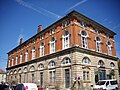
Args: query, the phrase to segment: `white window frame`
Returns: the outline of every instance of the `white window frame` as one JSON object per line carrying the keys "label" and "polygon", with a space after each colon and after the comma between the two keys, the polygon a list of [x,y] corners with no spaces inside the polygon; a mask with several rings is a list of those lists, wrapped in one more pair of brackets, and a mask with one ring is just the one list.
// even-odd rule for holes
{"label": "white window frame", "polygon": [[[70,35],[68,31],[65,31],[63,37],[63,49],[66,49],[70,47]],[[66,34],[67,33],[69,34]]]}
{"label": "white window frame", "polygon": [[111,48],[112,46],[110,42],[108,42],[108,55],[112,55],[112,49]]}
{"label": "white window frame", "polygon": [[44,56],[44,44],[43,41],[40,45],[40,57]]}
{"label": "white window frame", "polygon": [[18,63],[18,56],[16,56],[16,66]]}
{"label": "white window frame", "polygon": [[20,63],[22,63],[23,56],[24,55],[20,54]]}
{"label": "white window frame", "polygon": [[25,61],[27,62],[29,58],[29,54],[28,51],[26,51],[25,56]]}
{"label": "white window frame", "polygon": [[[85,31],[81,31],[81,36],[82,48],[88,48],[87,44],[87,33]],[[82,32],[85,32],[86,34],[86,35],[82,35]]]}
{"label": "white window frame", "polygon": [[54,61],[50,61],[48,65],[48,68],[55,68],[55,62]]}
{"label": "white window frame", "polygon": [[90,80],[90,72],[86,70],[84,70],[83,73],[83,80],[86,81]]}
{"label": "white window frame", "polygon": [[14,63],[14,58],[12,58],[12,67]]}
{"label": "white window frame", "polygon": [[89,58],[88,57],[84,57],[82,61],[83,64],[90,64],[91,62]]}
{"label": "white window frame", "polygon": [[101,39],[98,37],[96,37],[96,48],[97,52],[101,52],[101,46],[100,45],[101,41],[98,41],[97,38]]}
{"label": "white window frame", "polygon": [[55,83],[56,75],[56,71],[54,70],[49,70],[49,78],[50,76],[49,81],[51,83]]}
{"label": "white window frame", "polygon": [[56,41],[54,37],[52,39],[54,38],[53,42],[51,39],[50,44],[50,53],[54,53],[55,51],[55,41]]}
{"label": "white window frame", "polygon": [[36,51],[35,46],[32,50],[32,59],[35,59],[36,57]]}

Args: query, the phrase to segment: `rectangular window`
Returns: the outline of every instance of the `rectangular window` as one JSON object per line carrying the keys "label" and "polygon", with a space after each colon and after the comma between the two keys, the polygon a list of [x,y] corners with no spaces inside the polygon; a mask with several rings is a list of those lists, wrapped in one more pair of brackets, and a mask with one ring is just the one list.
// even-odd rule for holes
{"label": "rectangular window", "polygon": [[20,63],[22,63],[22,53],[20,56]]}
{"label": "rectangular window", "polygon": [[32,83],[34,83],[34,74],[32,74]]}
{"label": "rectangular window", "polygon": [[50,76],[50,83],[52,83],[52,71],[49,72]]}
{"label": "rectangular window", "polygon": [[68,88],[69,88],[70,84],[70,74],[69,69],[65,69],[65,87]]}
{"label": "rectangular window", "polygon": [[50,79],[50,83],[55,83],[56,75],[56,71],[50,71],[49,73]]}
{"label": "rectangular window", "polygon": [[83,71],[83,80],[89,80],[89,71]]}
{"label": "rectangular window", "polygon": [[51,43],[51,53],[54,53],[55,51],[55,42]]}
{"label": "rectangular window", "polygon": [[18,63],[18,57],[16,57],[16,66]]}
{"label": "rectangular window", "polygon": [[44,56],[44,46],[40,46],[40,56]]}
{"label": "rectangular window", "polygon": [[40,86],[42,89],[43,83],[43,72],[41,72],[40,75]]}
{"label": "rectangular window", "polygon": [[83,48],[87,48],[87,44],[86,39],[85,37],[82,37],[82,46]]}

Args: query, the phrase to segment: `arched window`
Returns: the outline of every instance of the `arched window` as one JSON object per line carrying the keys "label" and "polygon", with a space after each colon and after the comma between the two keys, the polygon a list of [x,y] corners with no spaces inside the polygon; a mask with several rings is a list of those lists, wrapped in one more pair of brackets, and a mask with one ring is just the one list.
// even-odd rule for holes
{"label": "arched window", "polygon": [[25,58],[26,62],[27,62],[29,58],[28,49],[25,54]]}
{"label": "arched window", "polygon": [[84,57],[82,61],[82,63],[86,64],[90,64],[91,61],[90,60],[88,57]]}
{"label": "arched window", "polygon": [[20,63],[22,63],[23,56],[21,52],[20,57]]}
{"label": "arched window", "polygon": [[40,45],[40,56],[44,56],[44,44],[43,41]]}
{"label": "arched window", "polygon": [[70,35],[68,31],[65,31],[63,35],[63,49],[69,48],[70,42]]}
{"label": "arched window", "polygon": [[33,47],[32,52],[32,59],[35,59],[36,55],[36,51],[35,47]]}
{"label": "arched window", "polygon": [[54,61],[50,61],[48,65],[48,68],[55,68],[55,62]]}
{"label": "arched window", "polygon": [[54,53],[55,51],[55,38],[53,36],[50,42],[50,53]]}
{"label": "arched window", "polygon": [[87,36],[87,33],[85,31],[81,31],[81,33],[82,45],[83,48],[87,48],[87,38],[86,40]]}
{"label": "arched window", "polygon": [[100,59],[98,63],[99,67],[104,67],[104,62],[101,60]]}
{"label": "arched window", "polygon": [[112,53],[111,48],[112,46],[109,40],[108,42],[108,55],[111,55]]}
{"label": "arched window", "polygon": [[96,37],[96,49],[99,53],[100,51],[100,42],[101,42],[99,37]]}
{"label": "arched window", "polygon": [[38,66],[38,70],[43,70],[44,69],[44,65],[43,64],[39,64]]}
{"label": "arched window", "polygon": [[62,64],[63,65],[67,65],[71,63],[71,61],[69,57],[65,57],[64,59],[63,57]]}
{"label": "arched window", "polygon": [[30,68],[31,73],[33,71],[35,71],[35,67],[32,65]]}
{"label": "arched window", "polygon": [[15,60],[17,66],[18,62],[18,55],[16,55],[16,62]]}
{"label": "arched window", "polygon": [[115,66],[115,65],[112,61],[110,64],[110,65],[113,70]]}

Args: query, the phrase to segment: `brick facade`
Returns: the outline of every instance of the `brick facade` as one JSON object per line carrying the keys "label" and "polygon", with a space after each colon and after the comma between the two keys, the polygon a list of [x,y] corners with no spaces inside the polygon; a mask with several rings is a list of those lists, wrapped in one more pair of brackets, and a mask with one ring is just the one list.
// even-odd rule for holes
{"label": "brick facade", "polygon": [[[118,71],[116,53],[114,38],[115,33],[94,21],[75,11],[72,11],[72,12],[68,14],[64,17],[51,25],[45,29],[41,31],[42,30],[38,30],[38,33],[9,52],[8,53],[7,79],[9,83],[11,81],[16,81],[16,83],[29,82],[33,82],[40,86],[44,88],[46,87],[53,88],[68,88],[72,87],[74,80],[75,77],[80,77],[80,85],[83,86],[90,86],[95,84],[95,78],[96,78],[95,74],[97,70],[101,71],[104,76],[104,73],[106,77],[110,77],[110,71],[114,71],[114,75],[112,78],[118,79]],[[66,79],[67,76],[69,79],[67,84]],[[98,43],[96,43],[97,41],[97,37],[99,38]],[[41,54],[42,47],[44,49]],[[20,61],[21,55],[22,57],[22,61]],[[28,56],[26,56],[26,53],[27,52],[28,52]],[[41,27],[38,27],[38,29],[41,29]],[[41,80],[41,75],[43,75]],[[28,60],[26,60],[26,58],[27,57]],[[35,58],[32,57],[34,56]],[[17,61],[16,59],[17,56]],[[86,60],[85,62],[83,61]],[[41,85],[39,84],[42,83]]]}

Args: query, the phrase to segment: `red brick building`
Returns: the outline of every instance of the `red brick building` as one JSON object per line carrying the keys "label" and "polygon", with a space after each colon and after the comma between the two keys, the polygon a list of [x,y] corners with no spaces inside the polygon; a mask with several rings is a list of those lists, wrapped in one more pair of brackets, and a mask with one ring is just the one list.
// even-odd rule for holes
{"label": "red brick building", "polygon": [[[118,78],[118,71],[116,54],[116,50],[114,38],[115,33],[107,28],[92,20],[81,14],[76,11],[73,11],[68,14],[59,20],[43,30],[42,29],[42,25],[38,25],[38,33],[30,38],[24,42],[22,42],[22,37],[20,40],[20,45],[15,48],[9,52],[8,53],[7,78],[8,82],[12,80],[18,82],[16,83],[29,82],[33,82],[39,85],[44,88],[45,87],[54,88],[58,87],[62,89],[63,88],[68,88],[72,87],[73,83],[73,79],[77,77],[80,77],[80,81],[82,86],[89,86],[94,85],[96,80],[100,79],[113,78]],[[99,71],[100,75],[95,73]],[[112,70],[114,73],[114,75],[111,74]]]}

